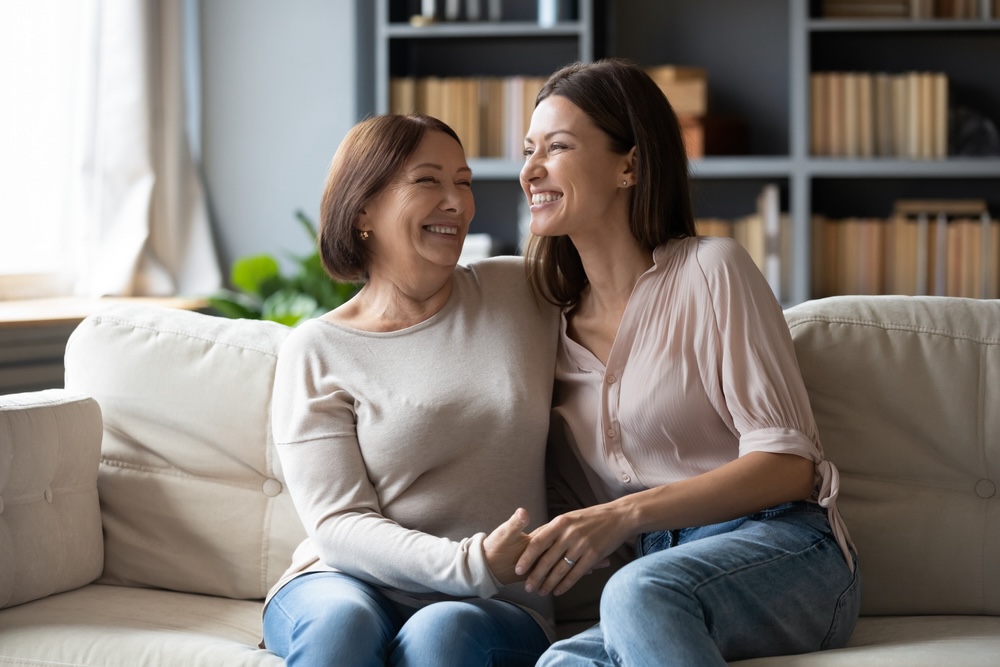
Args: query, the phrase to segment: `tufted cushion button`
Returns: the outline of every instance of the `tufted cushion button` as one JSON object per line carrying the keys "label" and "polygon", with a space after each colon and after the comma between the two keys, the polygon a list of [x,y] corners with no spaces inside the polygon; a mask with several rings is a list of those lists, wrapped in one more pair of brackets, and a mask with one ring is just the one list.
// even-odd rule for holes
{"label": "tufted cushion button", "polygon": [[270,497],[274,497],[280,494],[283,485],[277,480],[269,477],[264,483],[262,489],[264,494]]}
{"label": "tufted cushion button", "polygon": [[48,503],[52,503],[53,499],[53,493],[51,487],[46,487],[43,494],[45,499]]}
{"label": "tufted cushion button", "polygon": [[987,479],[980,479],[975,486],[975,493],[981,498],[985,499],[993,497],[996,492],[996,487],[994,483]]}

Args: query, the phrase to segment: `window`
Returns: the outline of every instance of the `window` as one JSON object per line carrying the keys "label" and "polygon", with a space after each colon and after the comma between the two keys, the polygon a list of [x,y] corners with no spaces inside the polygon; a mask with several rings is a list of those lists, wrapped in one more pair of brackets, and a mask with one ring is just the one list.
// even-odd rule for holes
{"label": "window", "polygon": [[0,80],[4,101],[0,108],[0,289],[0,299],[49,295],[69,291],[74,271],[71,194],[74,162],[74,122],[82,36],[82,2],[59,0],[5,0],[0,3]]}

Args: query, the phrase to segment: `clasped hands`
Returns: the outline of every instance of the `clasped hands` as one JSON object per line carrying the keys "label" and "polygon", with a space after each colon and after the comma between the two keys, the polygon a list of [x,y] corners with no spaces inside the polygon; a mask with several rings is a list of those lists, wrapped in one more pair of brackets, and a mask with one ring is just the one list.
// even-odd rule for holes
{"label": "clasped hands", "polygon": [[543,595],[565,593],[585,575],[609,564],[608,556],[618,548],[626,539],[621,522],[607,506],[599,505],[559,515],[548,523],[538,527],[529,534],[524,532],[530,521],[527,511],[521,508],[485,538],[484,547],[487,563],[496,579],[504,585],[525,580],[525,590]]}

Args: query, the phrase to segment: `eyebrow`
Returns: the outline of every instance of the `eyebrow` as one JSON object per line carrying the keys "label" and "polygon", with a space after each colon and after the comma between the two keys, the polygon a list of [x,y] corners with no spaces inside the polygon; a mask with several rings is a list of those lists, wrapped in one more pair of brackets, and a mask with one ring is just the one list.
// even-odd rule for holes
{"label": "eyebrow", "polygon": [[[543,140],[549,140],[554,136],[560,134],[566,134],[571,136],[577,139],[577,135],[570,130],[562,129],[558,129],[548,133],[544,135]],[[534,143],[532,139],[526,136],[523,140],[527,143]]]}
{"label": "eyebrow", "polygon": [[[444,167],[442,165],[435,163],[425,162],[413,166],[412,169],[415,169],[427,167],[436,169],[440,171],[444,171]],[[471,174],[472,170],[467,165],[456,170],[459,172],[467,172]]]}

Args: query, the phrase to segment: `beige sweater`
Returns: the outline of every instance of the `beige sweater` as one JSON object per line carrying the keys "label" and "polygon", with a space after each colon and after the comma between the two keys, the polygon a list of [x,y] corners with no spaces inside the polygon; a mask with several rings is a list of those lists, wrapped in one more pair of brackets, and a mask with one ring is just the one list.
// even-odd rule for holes
{"label": "beige sweater", "polygon": [[434,600],[473,597],[508,599],[528,609],[551,635],[551,602],[523,591],[523,583],[499,587],[486,565],[483,538],[522,505],[529,511],[533,527],[545,521],[544,460],[557,340],[558,310],[535,300],[526,281],[522,258],[502,257],[455,269],[453,291],[445,307],[430,319],[400,331],[385,333],[364,332],[317,320],[304,323],[289,336],[279,355],[272,406],[273,432],[287,485],[309,537],[295,551],[292,564],[267,598],[298,574],[337,570],[379,586],[396,602],[418,606]]}

